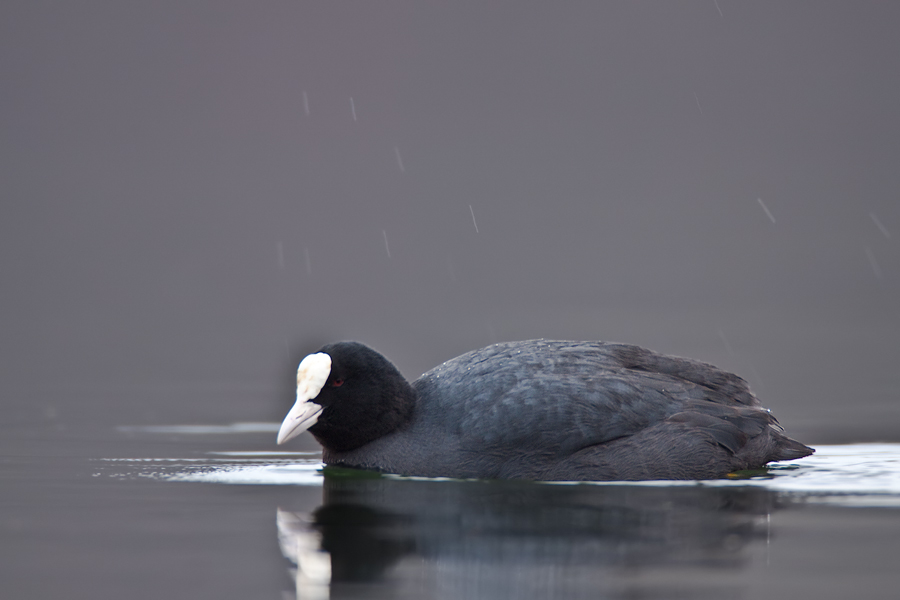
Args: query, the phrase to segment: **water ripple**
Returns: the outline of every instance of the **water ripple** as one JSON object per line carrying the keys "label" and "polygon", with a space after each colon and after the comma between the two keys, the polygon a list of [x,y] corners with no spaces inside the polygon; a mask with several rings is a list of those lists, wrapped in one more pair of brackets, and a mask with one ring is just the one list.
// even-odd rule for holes
{"label": "water ripple", "polygon": [[[603,482],[571,485],[623,485],[656,486],[761,487],[780,493],[802,498],[808,502],[871,507],[900,507],[900,444],[852,444],[818,446],[814,455],[801,460],[774,465],[763,474],[745,479],[697,481]],[[174,482],[196,482],[235,485],[286,485],[321,486],[323,481],[319,454],[314,452],[252,452],[224,451],[208,453],[205,458],[129,459],[105,459],[116,473],[107,473],[113,476],[151,477]]]}

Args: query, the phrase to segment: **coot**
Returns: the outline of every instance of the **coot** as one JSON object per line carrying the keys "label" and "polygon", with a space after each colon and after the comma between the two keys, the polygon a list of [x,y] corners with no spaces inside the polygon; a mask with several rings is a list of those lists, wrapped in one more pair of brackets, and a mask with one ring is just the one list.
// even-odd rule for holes
{"label": "coot", "polygon": [[575,481],[721,478],[734,471],[759,468],[772,461],[791,460],[810,455],[814,450],[786,436],[776,420],[759,402],[742,378],[700,361],[659,354],[637,346],[616,343],[533,340],[496,344],[461,355],[434,368],[410,384],[384,356],[359,342],[332,343],[302,360],[297,371],[297,400],[280,427],[277,439],[279,445],[308,429],[323,447],[323,461],[327,464],[412,476],[555,481]]}

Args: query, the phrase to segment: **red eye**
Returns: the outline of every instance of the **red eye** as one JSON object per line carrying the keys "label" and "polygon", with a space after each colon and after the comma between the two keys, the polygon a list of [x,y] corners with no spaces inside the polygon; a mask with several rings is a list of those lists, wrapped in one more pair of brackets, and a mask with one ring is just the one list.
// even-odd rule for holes
{"label": "red eye", "polygon": [[333,380],[331,385],[334,387],[340,387],[344,383],[343,379],[336,379],[334,380]]}

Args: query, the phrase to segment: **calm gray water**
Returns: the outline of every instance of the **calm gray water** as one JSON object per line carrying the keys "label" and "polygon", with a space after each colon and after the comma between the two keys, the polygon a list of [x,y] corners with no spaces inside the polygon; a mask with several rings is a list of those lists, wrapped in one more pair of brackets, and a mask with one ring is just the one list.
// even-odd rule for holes
{"label": "calm gray water", "polygon": [[[273,451],[270,444],[278,423],[246,422],[214,425],[126,426],[91,432],[88,444],[81,433],[55,432],[74,451],[71,456],[6,456],[0,465],[2,520],[0,593],[9,598],[67,597],[372,598],[847,598],[894,598],[897,584],[896,559],[900,541],[900,444],[819,445],[811,458],[779,465],[748,479],[698,482],[619,484],[553,484],[360,477],[358,473],[323,471],[317,451]],[[30,431],[30,440],[48,435],[46,431]],[[45,449],[59,443],[45,436]]]}
{"label": "calm gray water", "polygon": [[[346,598],[896,598],[899,587],[896,446],[900,441],[900,64],[900,3],[827,0],[560,2],[468,1],[300,2],[3,0],[0,4],[0,598],[25,598]],[[328,341],[354,338],[379,350],[410,378],[466,351],[495,342],[538,338],[619,341],[710,362],[742,376],[793,437],[820,449],[814,458],[771,470],[768,478],[690,485],[565,486],[322,477],[309,435],[275,455],[273,426],[291,406],[296,362]]]}

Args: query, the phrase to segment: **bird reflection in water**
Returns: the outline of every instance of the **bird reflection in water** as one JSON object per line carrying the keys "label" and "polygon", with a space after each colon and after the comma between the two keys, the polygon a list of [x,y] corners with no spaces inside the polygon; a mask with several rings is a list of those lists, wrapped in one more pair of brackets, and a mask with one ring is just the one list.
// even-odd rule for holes
{"label": "bird reflection in water", "polygon": [[769,539],[768,516],[786,501],[775,493],[759,487],[710,487],[698,485],[560,485],[510,481],[458,481],[414,480],[366,476],[325,468],[323,503],[311,515],[279,508],[277,520],[282,553],[296,566],[297,598],[343,598],[390,593],[391,597],[543,598],[563,594],[567,597],[624,597],[639,594],[641,598],[715,597],[736,592],[730,576],[750,560],[749,546]]}

